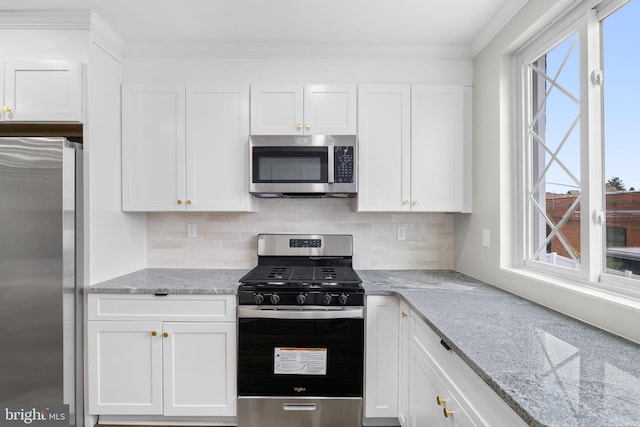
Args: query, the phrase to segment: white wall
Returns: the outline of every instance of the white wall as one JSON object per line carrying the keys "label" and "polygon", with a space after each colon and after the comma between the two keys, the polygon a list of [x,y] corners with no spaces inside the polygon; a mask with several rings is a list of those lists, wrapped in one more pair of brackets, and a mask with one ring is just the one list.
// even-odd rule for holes
{"label": "white wall", "polygon": [[124,82],[131,83],[244,83],[250,84],[261,83],[471,83],[473,78],[472,61],[468,59],[425,59],[405,58],[353,59],[320,57],[314,58],[222,58],[200,57],[125,57],[124,68]]}
{"label": "white wall", "polygon": [[[174,213],[148,215],[148,267],[251,268],[256,262],[256,249],[255,238],[258,233],[309,233],[314,232],[354,234],[354,262],[357,268],[386,269],[450,269],[453,265],[453,216],[442,214],[409,214],[353,213],[347,200],[285,200],[261,200],[259,213],[182,214]],[[124,57],[124,81],[128,83],[184,83],[188,84],[223,83],[472,83],[472,61],[468,59],[365,58],[289,57],[274,58],[152,57]],[[199,231],[197,240],[186,240],[186,226],[189,222],[196,224]],[[396,241],[396,227],[401,224],[407,226],[407,241]]]}
{"label": "white wall", "polygon": [[84,134],[89,136],[85,142],[85,162],[89,167],[85,174],[89,200],[89,282],[93,284],[146,267],[146,214],[122,213],[121,208],[121,135],[120,90],[122,78],[122,69],[121,58],[104,49],[94,38],[90,46],[88,62],[87,103],[87,123]]}
{"label": "white wall", "polygon": [[[49,30],[37,29],[0,29],[0,59],[5,60],[23,59],[36,60],[74,60],[79,61],[86,58],[88,34],[88,30],[67,30],[53,29]],[[0,20],[5,18],[0,14]]]}
{"label": "white wall", "polygon": [[[457,216],[455,222],[455,269],[557,310],[640,343],[640,330],[637,326],[640,315],[640,304],[558,281],[554,282],[519,273],[512,269],[515,263],[515,223],[517,202],[515,198],[516,139],[514,129],[514,73],[511,61],[512,53],[546,24],[561,14],[572,1],[540,0],[528,2],[514,18],[474,59],[473,128],[473,214],[469,216]],[[489,248],[482,247],[482,229],[490,230],[491,244]]]}

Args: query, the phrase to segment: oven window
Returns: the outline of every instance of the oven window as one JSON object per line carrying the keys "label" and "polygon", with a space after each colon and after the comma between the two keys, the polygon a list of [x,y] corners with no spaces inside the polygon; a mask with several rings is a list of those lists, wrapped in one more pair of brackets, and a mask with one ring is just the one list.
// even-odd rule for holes
{"label": "oven window", "polygon": [[[361,397],[363,388],[364,326],[364,319],[333,319],[311,320],[263,319],[239,318],[238,377],[238,394],[244,396],[338,396]],[[286,357],[286,362],[275,358],[281,359]]]}
{"label": "oven window", "polygon": [[253,147],[253,183],[328,183],[328,153],[326,147],[307,148],[295,147]]}

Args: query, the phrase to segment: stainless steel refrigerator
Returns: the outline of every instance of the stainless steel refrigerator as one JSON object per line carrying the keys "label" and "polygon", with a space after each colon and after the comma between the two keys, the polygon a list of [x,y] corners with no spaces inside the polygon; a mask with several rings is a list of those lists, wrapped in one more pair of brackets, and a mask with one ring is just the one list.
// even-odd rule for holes
{"label": "stainless steel refrigerator", "polygon": [[28,410],[45,406],[69,405],[69,413],[64,425],[82,425],[81,315],[82,299],[80,286],[81,280],[77,275],[81,253],[76,251],[81,221],[81,208],[82,145],[63,138],[34,138],[2,137],[0,141],[0,406]]}

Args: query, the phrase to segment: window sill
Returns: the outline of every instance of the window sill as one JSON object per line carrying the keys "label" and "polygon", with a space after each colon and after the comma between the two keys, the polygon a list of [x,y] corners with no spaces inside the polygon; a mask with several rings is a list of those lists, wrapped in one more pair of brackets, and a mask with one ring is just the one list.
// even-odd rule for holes
{"label": "window sill", "polygon": [[623,294],[606,289],[598,288],[591,284],[550,275],[521,268],[502,268],[501,270],[505,275],[498,287],[572,317],[630,340],[640,343],[640,332],[637,327],[638,316],[640,316],[640,298]]}

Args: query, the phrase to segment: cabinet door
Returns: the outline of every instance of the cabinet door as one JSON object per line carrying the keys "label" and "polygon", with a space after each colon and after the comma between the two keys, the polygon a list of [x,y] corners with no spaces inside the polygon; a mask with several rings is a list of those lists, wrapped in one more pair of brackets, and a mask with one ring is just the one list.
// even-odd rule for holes
{"label": "cabinet door", "polygon": [[5,61],[4,70],[5,76],[4,81],[5,89],[4,93],[3,120],[10,121],[81,121],[82,82],[80,64],[68,61],[43,61]]}
{"label": "cabinet door", "polygon": [[359,211],[410,211],[410,205],[410,94],[410,85],[363,85],[358,88],[359,179],[359,185],[357,205]]}
{"label": "cabinet door", "polygon": [[476,427],[476,423],[470,418],[441,376],[441,371],[431,363],[431,359],[416,346],[410,343],[410,415],[411,421],[409,425],[414,427],[429,426],[458,427]]}
{"label": "cabinet door", "polygon": [[365,417],[397,417],[398,387],[398,301],[396,297],[378,296],[368,296],[366,304],[366,367],[365,382],[366,386],[365,393]]}
{"label": "cabinet door", "polygon": [[304,133],[308,135],[356,135],[356,85],[330,85],[314,84],[304,86]]}
{"label": "cabinet door", "polygon": [[185,209],[185,91],[183,85],[123,85],[122,92],[122,177],[123,211],[179,211]]}
{"label": "cabinet door", "polygon": [[186,122],[186,158],[187,210],[204,211],[251,211],[251,198],[249,192],[248,149],[249,127],[249,85],[221,85],[223,86],[187,87]]}
{"label": "cabinet door", "polygon": [[166,322],[164,326],[164,378],[165,389],[164,400],[164,416],[236,416],[236,365],[235,356],[236,328],[234,323],[210,323]]}
{"label": "cabinet door", "polygon": [[398,406],[398,419],[402,427],[407,427],[409,424],[409,348],[410,338],[410,308],[402,299],[399,303],[399,355]]}
{"label": "cabinet door", "polygon": [[444,414],[442,410],[442,406],[437,405],[436,399],[441,393],[440,389],[441,385],[437,382],[433,371],[425,359],[413,345],[410,345],[409,356],[409,361],[410,365],[409,372],[410,379],[409,386],[409,427],[420,427],[425,426],[436,427],[453,426],[445,424]]}
{"label": "cabinet door", "polygon": [[146,415],[162,413],[162,322],[125,322],[89,321],[88,326],[88,393],[90,414],[133,414]]}
{"label": "cabinet door", "polygon": [[411,203],[413,211],[458,212],[463,210],[463,178],[464,154],[463,149],[464,123],[464,98],[462,85],[413,85],[411,96]]}
{"label": "cabinet door", "polygon": [[256,135],[303,135],[303,85],[253,85],[251,88],[251,134]]}

